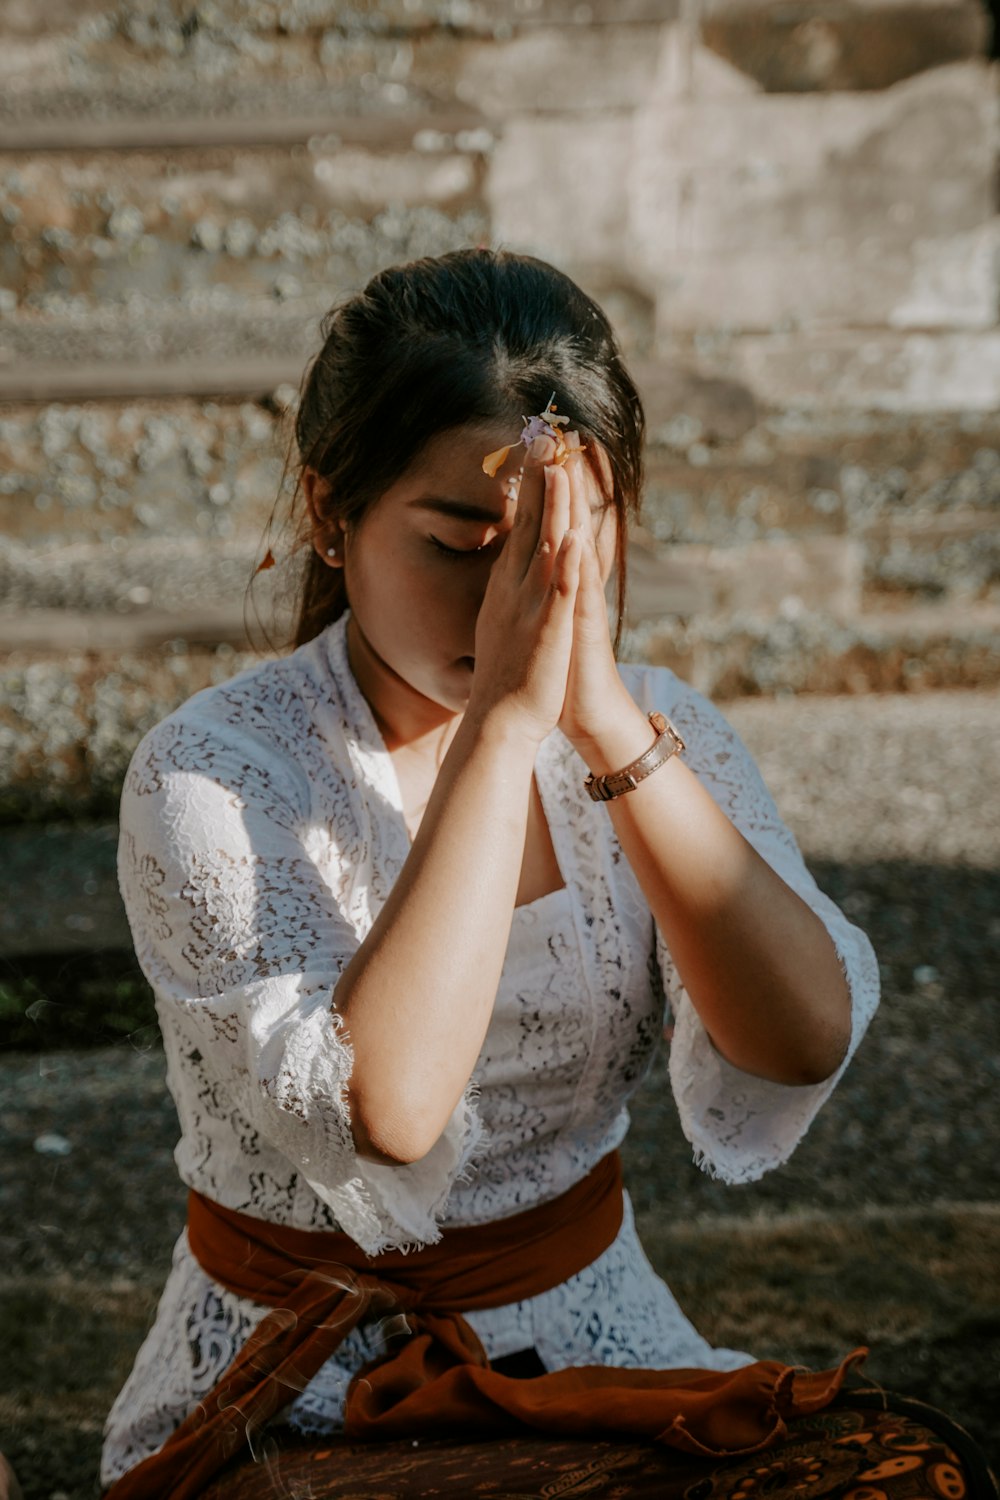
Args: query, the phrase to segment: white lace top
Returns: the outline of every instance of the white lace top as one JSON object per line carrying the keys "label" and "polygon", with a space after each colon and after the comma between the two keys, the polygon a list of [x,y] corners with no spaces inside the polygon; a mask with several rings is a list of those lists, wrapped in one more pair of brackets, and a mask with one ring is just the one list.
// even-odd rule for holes
{"label": "white lace top", "polygon": [[[344,1096],[352,1057],[329,1004],[338,976],[368,932],[411,846],[392,762],[348,666],[343,619],[287,658],[266,662],[194,698],[145,737],[133,757],[121,804],[120,881],[140,963],[154,989],[181,1131],[176,1158],[184,1182],[230,1208],[300,1228],[342,1228],[366,1251],[435,1241],[443,1224],[483,1223],[557,1196],[626,1136],[628,1100],[641,1083],[672,1011],[670,1077],[681,1121],[699,1166],[731,1183],[751,1181],[787,1159],[839,1076],[809,1088],[778,1085],[742,1073],[718,1056],[683,990],[607,815],[583,791],[584,764],[557,731],[539,749],[536,777],[566,888],[517,909],[494,1013],[471,1084],[434,1149],[416,1165],[387,1166],[358,1159]],[[552,1291],[517,1305],[467,1315],[491,1358],[534,1346],[548,1370],[575,1364],[733,1368],[753,1356],[710,1347],[693,1329],[641,1251],[629,1205],[617,1241],[589,1268]],[[225,1291],[201,1272],[182,1234],[156,1319],[108,1419],[103,1467],[106,1485],[158,1446],[215,1381],[265,1310]],[[826,922],[854,996],[853,1052],[877,1004],[878,969],[866,938],[818,891],[744,746],[714,707],[667,670],[625,666],[623,677],[639,705],[669,714],[687,742],[686,760],[745,837]],[[337,1430],[349,1377],[380,1348],[378,1330],[358,1329],[294,1401],[285,1418],[319,1434]]]}

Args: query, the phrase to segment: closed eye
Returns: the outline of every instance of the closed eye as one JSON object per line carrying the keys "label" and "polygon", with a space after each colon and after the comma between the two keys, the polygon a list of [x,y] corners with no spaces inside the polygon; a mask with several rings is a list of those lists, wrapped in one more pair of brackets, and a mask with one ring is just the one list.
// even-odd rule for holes
{"label": "closed eye", "polygon": [[451,559],[473,558],[496,549],[501,539],[495,538],[476,547],[463,549],[450,547],[434,536],[430,536],[429,540],[431,544],[438,552]]}

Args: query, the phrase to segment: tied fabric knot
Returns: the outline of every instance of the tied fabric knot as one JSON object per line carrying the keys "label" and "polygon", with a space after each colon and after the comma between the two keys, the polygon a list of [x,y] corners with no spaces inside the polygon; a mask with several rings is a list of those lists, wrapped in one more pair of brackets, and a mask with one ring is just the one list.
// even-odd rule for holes
{"label": "tied fabric knot", "polygon": [[230,1291],[271,1307],[209,1394],[155,1453],[127,1472],[107,1492],[106,1500],[193,1500],[252,1437],[302,1390],[360,1322],[396,1321],[385,1353],[365,1366],[350,1382],[345,1405],[345,1435],[349,1440],[384,1441],[402,1437],[497,1436],[529,1428],[553,1435],[648,1440],[700,1455],[751,1453],[781,1438],[787,1418],[827,1405],[866,1350],[855,1351],[832,1370],[817,1374],[763,1360],[734,1371],[625,1369],[587,1365],[518,1380],[490,1368],[485,1350],[462,1312],[525,1300],[554,1288],[592,1263],[615,1240],[624,1216],[620,1159],[615,1151],[559,1198],[494,1223],[446,1229],[440,1241],[408,1256],[396,1251],[369,1258],[344,1233],[303,1231],[255,1219],[191,1193],[187,1231],[192,1251],[207,1274]]}

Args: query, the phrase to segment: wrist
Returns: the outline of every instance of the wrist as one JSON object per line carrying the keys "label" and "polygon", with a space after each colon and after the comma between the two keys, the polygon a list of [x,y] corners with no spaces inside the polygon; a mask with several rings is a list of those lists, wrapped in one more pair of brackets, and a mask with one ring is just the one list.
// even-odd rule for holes
{"label": "wrist", "polygon": [[508,704],[480,706],[469,703],[456,736],[469,751],[478,748],[491,748],[510,758],[511,764],[517,764],[521,758],[532,768],[539,745],[548,731],[529,716],[519,712]]}
{"label": "wrist", "polygon": [[575,749],[595,776],[611,773],[630,763],[649,749],[656,737],[647,716],[623,688],[621,695],[609,700],[607,710],[598,726],[564,731]]}

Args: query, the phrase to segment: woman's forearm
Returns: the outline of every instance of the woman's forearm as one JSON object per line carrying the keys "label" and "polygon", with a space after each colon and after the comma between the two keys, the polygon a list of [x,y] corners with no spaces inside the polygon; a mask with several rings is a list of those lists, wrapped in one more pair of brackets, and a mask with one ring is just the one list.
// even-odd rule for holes
{"label": "woman's forearm", "polygon": [[463,720],[444,761],[408,859],[370,934],[346,969],[336,989],[335,1008],[343,1017],[355,1052],[349,1095],[356,1143],[363,1155],[394,1162],[418,1161],[438,1139],[471,1076],[489,1024],[507,946],[524,848],[536,743],[496,715],[483,720]]}
{"label": "woman's forearm", "polygon": [[[829,1076],[842,1061],[850,1036],[850,996],[834,945],[820,918],[783,881],[731,823],[681,757],[675,757],[631,791],[607,804],[620,843],[641,885],[689,995],[717,1049],[734,1065],[758,1076],[789,1084],[811,1084]],[[654,734],[640,709],[629,700],[608,716],[608,730],[581,751],[596,774],[617,770],[648,749]]]}

